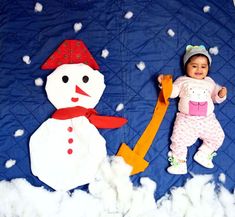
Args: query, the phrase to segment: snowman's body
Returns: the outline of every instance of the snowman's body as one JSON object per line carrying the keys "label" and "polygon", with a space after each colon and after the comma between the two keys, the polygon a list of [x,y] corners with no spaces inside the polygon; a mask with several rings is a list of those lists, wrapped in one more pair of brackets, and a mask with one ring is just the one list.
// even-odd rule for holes
{"label": "snowman's body", "polygon": [[[30,138],[30,152],[31,168],[34,175],[54,189],[66,191],[81,185],[88,183],[93,179],[100,164],[106,156],[105,140],[100,134],[95,126],[84,116],[80,116],[64,120],[50,118],[42,124]],[[46,91],[49,99],[56,108],[59,109],[81,106],[88,109],[93,108],[98,102],[105,88],[103,75],[98,71],[92,69],[88,66],[84,64],[70,64],[60,66],[51,74],[47,77]]]}
{"label": "snowman's body", "polygon": [[76,118],[65,120],[61,120],[49,119],[41,125],[41,126],[33,135],[30,140],[31,164],[32,171],[34,175],[40,177],[40,180],[57,190],[69,190],[81,185],[88,183],[93,179],[99,165],[106,155],[105,140],[99,133],[95,126],[90,123],[86,117],[82,116]]}

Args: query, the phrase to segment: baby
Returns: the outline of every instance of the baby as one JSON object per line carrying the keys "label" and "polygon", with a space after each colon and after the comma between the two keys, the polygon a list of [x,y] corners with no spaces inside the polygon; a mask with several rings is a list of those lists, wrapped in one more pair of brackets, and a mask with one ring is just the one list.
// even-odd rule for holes
{"label": "baby", "polygon": [[[174,125],[170,148],[171,150],[169,160],[171,165],[167,169],[168,172],[172,174],[187,174],[187,166],[186,162],[187,158],[187,148],[193,145],[199,137],[203,142],[194,156],[194,160],[206,168],[213,168],[212,158],[216,155],[215,151],[217,151],[222,144],[224,139],[224,132],[214,113],[214,103],[221,103],[226,99],[227,91],[226,87],[222,87],[215,83],[211,78],[207,76],[212,61],[211,57],[203,45],[197,46],[188,45],[186,48],[186,52],[183,59],[186,75],[180,77],[174,81],[172,93],[170,98],[175,98],[179,96],[178,113]],[[158,77],[158,81],[161,86],[163,76],[161,73]]]}

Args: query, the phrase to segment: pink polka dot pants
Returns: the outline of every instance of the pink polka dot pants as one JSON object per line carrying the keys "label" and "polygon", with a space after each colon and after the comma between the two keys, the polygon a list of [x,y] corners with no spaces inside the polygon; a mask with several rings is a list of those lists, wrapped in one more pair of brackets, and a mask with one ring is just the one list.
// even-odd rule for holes
{"label": "pink polka dot pants", "polygon": [[178,113],[174,124],[173,133],[171,137],[172,144],[170,146],[173,156],[177,158],[177,159],[186,160],[187,156],[187,148],[191,146],[195,143],[199,137],[203,142],[199,149],[200,150],[209,154],[213,152],[218,150],[218,149],[222,144],[225,136],[222,128],[220,124],[216,118],[214,113],[206,117],[198,116],[194,116],[186,115],[182,113]]}

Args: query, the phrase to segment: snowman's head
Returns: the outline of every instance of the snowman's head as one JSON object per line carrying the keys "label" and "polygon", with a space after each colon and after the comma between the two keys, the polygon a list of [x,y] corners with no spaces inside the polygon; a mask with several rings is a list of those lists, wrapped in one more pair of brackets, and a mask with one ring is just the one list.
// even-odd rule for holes
{"label": "snowman's head", "polygon": [[94,108],[99,101],[102,95],[105,88],[104,77],[98,70],[94,70],[86,64],[81,63],[77,64],[64,64],[56,68],[47,78],[46,87],[45,87],[47,94],[49,100],[57,109],[69,107],[80,106],[87,108]]}

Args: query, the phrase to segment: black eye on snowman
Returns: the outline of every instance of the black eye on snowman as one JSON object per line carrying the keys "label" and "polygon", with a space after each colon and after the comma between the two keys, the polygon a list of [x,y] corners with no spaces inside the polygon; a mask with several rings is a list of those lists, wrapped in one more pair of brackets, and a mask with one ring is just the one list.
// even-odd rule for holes
{"label": "black eye on snowman", "polygon": [[62,81],[65,83],[67,83],[69,81],[69,77],[65,75],[65,76],[62,77]]}
{"label": "black eye on snowman", "polygon": [[83,76],[82,80],[85,84],[86,83],[89,81],[89,77],[87,76]]}

